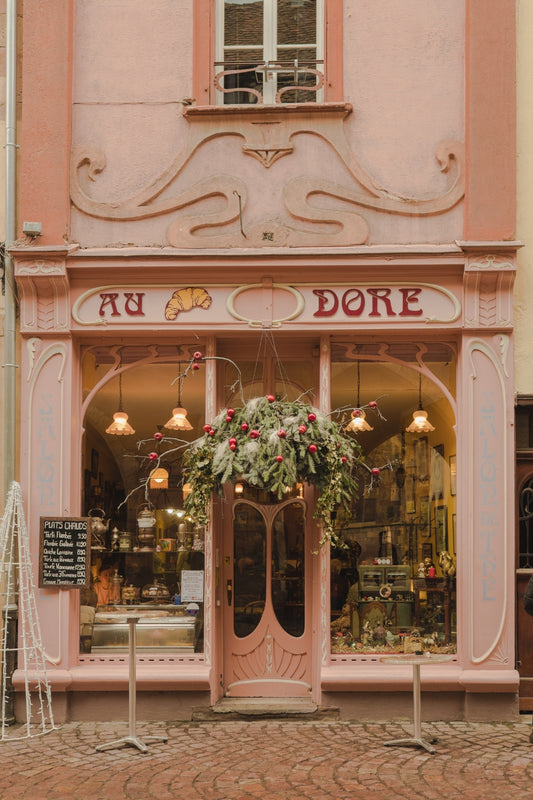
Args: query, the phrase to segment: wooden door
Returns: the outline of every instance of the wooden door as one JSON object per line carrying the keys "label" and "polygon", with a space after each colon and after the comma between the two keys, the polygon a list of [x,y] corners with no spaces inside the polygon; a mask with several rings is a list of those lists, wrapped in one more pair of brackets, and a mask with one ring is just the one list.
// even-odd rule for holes
{"label": "wooden door", "polygon": [[224,694],[233,697],[270,697],[309,696],[311,689],[311,621],[309,548],[305,546],[306,507],[303,499],[291,499],[284,502],[264,505],[246,500],[234,502],[232,517],[226,525],[223,557],[224,603]]}

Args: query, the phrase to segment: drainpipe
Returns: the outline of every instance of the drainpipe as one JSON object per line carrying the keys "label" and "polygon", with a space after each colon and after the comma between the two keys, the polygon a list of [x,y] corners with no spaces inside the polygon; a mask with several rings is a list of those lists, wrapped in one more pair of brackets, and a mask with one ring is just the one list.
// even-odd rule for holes
{"label": "drainpipe", "polygon": [[[4,384],[4,446],[3,450],[4,472],[4,497],[6,501],[11,484],[15,480],[16,458],[16,439],[15,435],[16,417],[15,395],[16,379],[16,297],[13,263],[8,249],[16,239],[16,148],[17,26],[17,0],[6,0],[6,43],[5,154],[5,248],[4,271],[5,299],[4,346],[3,380]],[[17,665],[17,634],[16,567],[12,566],[10,573],[3,575],[5,604],[2,610],[6,647],[4,651],[5,659],[5,683],[2,687],[1,712],[5,724],[15,723],[12,677]],[[12,547],[18,547],[14,541]]]}

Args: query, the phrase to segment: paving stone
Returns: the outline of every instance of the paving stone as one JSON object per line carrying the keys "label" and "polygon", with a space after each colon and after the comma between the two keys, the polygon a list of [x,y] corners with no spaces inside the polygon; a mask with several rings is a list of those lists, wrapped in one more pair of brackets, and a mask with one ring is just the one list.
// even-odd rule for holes
{"label": "paving stone", "polygon": [[0,742],[0,800],[172,800],[183,797],[193,800],[403,800],[530,800],[533,793],[533,744],[528,743],[531,726],[527,723],[428,723],[423,725],[424,738],[437,738],[435,755],[414,747],[384,747],[384,741],[413,734],[408,723],[375,724],[309,719],[303,720],[267,719],[194,722],[137,723],[138,738],[167,735],[169,742],[147,742],[148,752],[144,754],[132,746],[97,752],[96,747],[128,735],[128,725],[123,723],[69,723],[43,736]]}

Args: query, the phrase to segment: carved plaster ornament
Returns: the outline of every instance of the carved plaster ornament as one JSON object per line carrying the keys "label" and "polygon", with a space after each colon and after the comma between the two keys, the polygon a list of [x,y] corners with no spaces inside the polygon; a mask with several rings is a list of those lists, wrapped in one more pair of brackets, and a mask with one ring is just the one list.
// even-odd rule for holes
{"label": "carved plaster ornament", "polygon": [[[177,247],[215,247],[316,246],[320,245],[351,246],[367,243],[369,233],[368,225],[361,213],[363,209],[408,216],[421,216],[441,214],[453,208],[464,196],[464,146],[457,141],[443,141],[437,146],[435,154],[440,170],[449,176],[448,185],[443,194],[425,199],[404,197],[377,186],[356,160],[346,139],[343,122],[352,107],[344,104],[326,104],[304,109],[266,107],[237,109],[190,107],[183,111],[190,126],[188,139],[183,150],[153,182],[135,195],[119,202],[107,203],[92,199],[90,187],[106,167],[106,157],[102,151],[90,146],[73,151],[71,161],[71,201],[84,214],[102,219],[132,221],[173,214],[167,230],[167,244]],[[186,166],[193,160],[199,147],[206,142],[230,136],[243,138],[242,153],[253,157],[267,169],[281,157],[294,154],[296,147],[294,137],[303,134],[317,137],[334,151],[344,167],[347,183],[342,185],[324,178],[304,175],[287,180],[283,188],[284,210],[274,217],[243,228],[243,215],[247,201],[247,188],[239,178],[222,174],[214,175],[168,196]],[[224,207],[216,212],[181,215],[177,213],[214,196],[224,200]],[[340,201],[339,207],[325,208],[315,201],[321,197]],[[261,181],[254,182],[254,190],[261,192]]]}

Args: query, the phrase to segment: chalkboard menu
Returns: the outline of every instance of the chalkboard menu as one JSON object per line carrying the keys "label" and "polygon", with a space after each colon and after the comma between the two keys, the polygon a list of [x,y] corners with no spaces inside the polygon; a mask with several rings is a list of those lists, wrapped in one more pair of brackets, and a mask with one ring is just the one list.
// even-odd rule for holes
{"label": "chalkboard menu", "polygon": [[84,587],[90,585],[90,518],[40,517],[40,524],[39,584],[41,588],[56,586]]}

